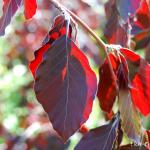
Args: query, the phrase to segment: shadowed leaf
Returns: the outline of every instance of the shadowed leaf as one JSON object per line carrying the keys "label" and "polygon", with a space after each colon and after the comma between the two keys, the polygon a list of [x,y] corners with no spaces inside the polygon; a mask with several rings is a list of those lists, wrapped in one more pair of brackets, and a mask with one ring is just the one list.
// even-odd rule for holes
{"label": "shadowed leaf", "polygon": [[137,34],[133,37],[134,42],[136,42],[135,50],[139,49],[144,48],[147,46],[148,46],[150,39],[150,29],[146,30],[148,29],[146,29],[141,32]]}
{"label": "shadowed leaf", "polygon": [[91,130],[86,134],[83,137],[76,147],[75,150],[87,150],[85,149],[92,150],[109,150],[113,149],[116,139],[118,142],[118,146],[121,143],[122,139],[122,133],[120,125],[120,118],[118,113],[111,121],[111,122],[107,124],[97,128]]}

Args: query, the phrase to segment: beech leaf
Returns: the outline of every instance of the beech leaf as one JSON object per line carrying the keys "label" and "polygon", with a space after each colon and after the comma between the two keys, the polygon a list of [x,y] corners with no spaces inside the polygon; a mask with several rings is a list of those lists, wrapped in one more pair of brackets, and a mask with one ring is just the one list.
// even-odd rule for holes
{"label": "beech leaf", "polygon": [[54,128],[59,134],[62,138],[65,141],[80,128],[83,123],[87,120],[91,111],[97,88],[97,84],[96,77],[94,73],[91,69],[89,65],[88,61],[86,57],[74,43],[71,39],[64,35],[55,41],[49,49],[45,52],[42,63],[39,66],[36,72],[35,79],[35,85],[34,87],[37,99],[40,102],[47,113],[52,124]]}

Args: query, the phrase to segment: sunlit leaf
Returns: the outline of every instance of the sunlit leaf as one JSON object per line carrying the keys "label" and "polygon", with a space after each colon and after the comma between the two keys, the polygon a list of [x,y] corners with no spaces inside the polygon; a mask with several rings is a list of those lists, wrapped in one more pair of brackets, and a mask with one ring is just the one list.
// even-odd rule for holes
{"label": "sunlit leaf", "polygon": [[[115,86],[115,82],[113,78],[108,64],[108,60],[106,59],[104,63],[102,65],[99,70],[100,82],[99,82],[97,95],[99,99],[100,105],[102,109],[103,110],[107,112],[110,112],[114,103],[117,93],[117,90]],[[118,68],[119,62],[118,58],[114,55],[110,53],[109,55],[113,69],[115,73],[116,73],[116,72]]]}
{"label": "sunlit leaf", "polygon": [[33,16],[36,12],[37,7],[36,0],[31,0],[33,1],[29,0],[24,0],[24,8],[25,10],[24,11],[26,19],[29,19],[33,17]]}
{"label": "sunlit leaf", "polygon": [[[132,80],[131,81],[131,88],[130,86],[131,95],[133,102],[138,108],[142,114],[146,116],[147,115],[150,113],[150,79],[149,74],[150,76],[150,64],[148,64],[145,60],[135,53],[134,52],[127,49],[121,49],[121,53],[125,56],[126,60],[133,66],[132,69],[135,70],[135,73]],[[129,71],[131,71],[130,69]]]}

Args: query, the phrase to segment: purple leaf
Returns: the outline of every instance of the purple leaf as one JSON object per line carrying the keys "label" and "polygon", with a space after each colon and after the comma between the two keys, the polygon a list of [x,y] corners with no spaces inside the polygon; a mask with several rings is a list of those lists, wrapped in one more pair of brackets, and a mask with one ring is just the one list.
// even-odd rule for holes
{"label": "purple leaf", "polygon": [[3,15],[0,19],[0,35],[4,35],[5,33],[5,29],[7,26],[11,21],[11,19],[14,15],[18,9],[21,5],[22,0],[2,0],[4,1],[3,8]]}
{"label": "purple leaf", "polygon": [[112,149],[114,145],[116,140],[118,140],[118,146],[121,142],[122,138],[122,132],[120,124],[120,117],[118,113],[112,120],[111,122],[106,125],[104,125],[100,127],[93,129],[86,134],[85,135],[78,144],[75,149],[76,150],[87,150],[85,149],[92,150],[110,150]]}
{"label": "purple leaf", "polygon": [[34,88],[38,100],[42,105],[45,110],[48,114],[50,120],[54,128],[59,134],[62,138],[65,141],[81,127],[81,126],[88,118],[92,108],[93,100],[95,96],[97,88],[97,84],[96,77],[94,73],[91,69],[88,62],[87,58],[85,56],[75,44],[72,40],[65,35],[56,40],[49,49],[45,52],[42,63],[39,66],[36,72],[35,79],[35,84]]}

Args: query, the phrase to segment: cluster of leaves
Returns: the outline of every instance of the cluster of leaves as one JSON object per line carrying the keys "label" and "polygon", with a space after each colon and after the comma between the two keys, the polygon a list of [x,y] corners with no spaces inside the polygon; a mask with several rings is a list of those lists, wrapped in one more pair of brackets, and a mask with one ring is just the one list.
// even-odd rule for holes
{"label": "cluster of leaves", "polygon": [[[129,49],[110,45],[106,45],[109,52],[108,56],[98,70],[100,79],[97,87],[97,79],[95,74],[92,70],[90,66],[87,58],[77,45],[76,28],[74,22],[68,13],[65,10],[62,15],[58,16],[55,20],[51,30],[49,31],[47,43],[35,52],[35,59],[31,62],[29,66],[35,80],[34,89],[38,100],[42,105],[44,109],[47,113],[52,125],[64,142],[65,142],[77,131],[78,131],[87,120],[92,110],[93,101],[97,93],[101,109],[109,115],[111,114],[110,120],[107,124],[88,131],[83,137],[76,147],[75,150],[82,149],[97,150],[101,148],[104,149],[137,149],[141,146],[128,145],[124,146],[120,146],[124,133],[136,144],[141,145],[143,141],[141,141],[143,134],[140,115],[147,116],[150,112],[150,80],[149,76],[150,72],[150,64],[137,54]],[[127,1],[123,0],[110,0],[106,5],[106,14],[109,20],[106,26],[105,34],[109,43],[115,44],[119,44],[123,46],[136,49],[146,47],[149,43],[149,31],[149,22],[150,18],[149,1],[143,0],[137,0],[136,3],[131,0]],[[36,2],[34,1],[33,5],[28,1],[24,1],[25,7],[25,14],[27,19],[32,17],[36,9]],[[5,17],[0,20],[1,29],[1,33],[4,33],[4,27],[10,22],[10,18],[5,24]],[[6,10],[10,10],[6,1],[4,1],[3,12],[5,16]],[[116,101],[118,104],[118,111],[114,116],[113,107]],[[114,74],[114,77],[112,74],[109,63],[110,63]],[[137,43],[133,47],[131,40]],[[148,22],[144,20],[143,17],[148,18]],[[140,147],[146,149],[145,145]],[[149,131],[146,131],[147,135],[149,135]]]}
{"label": "cluster of leaves", "polygon": [[109,0],[105,5],[106,15],[108,19],[108,21],[106,25],[105,32],[104,34],[107,40],[110,44],[118,44],[127,47],[131,47],[133,51],[134,50],[138,50],[144,48],[146,53],[145,57],[149,62],[149,55],[148,55],[150,50],[149,46],[150,42],[150,35],[149,37],[150,29],[150,1],[148,0],[135,0],[137,1],[130,0],[124,1],[126,0]]}

